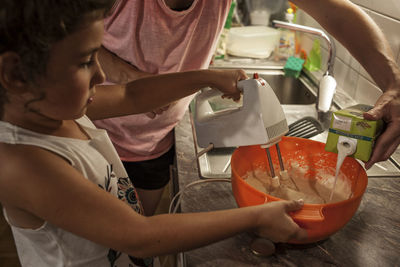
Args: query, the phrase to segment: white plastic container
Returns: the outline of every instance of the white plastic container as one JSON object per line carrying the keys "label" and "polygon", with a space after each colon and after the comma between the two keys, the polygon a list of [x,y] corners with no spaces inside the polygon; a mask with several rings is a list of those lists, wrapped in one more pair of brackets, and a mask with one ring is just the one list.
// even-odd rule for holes
{"label": "white plastic container", "polygon": [[277,29],[265,26],[245,26],[243,27],[235,27],[231,28],[229,33],[227,45],[227,53],[231,55],[243,57],[260,58],[268,58],[274,50],[279,41],[280,33]]}
{"label": "white plastic container", "polygon": [[286,3],[286,0],[245,0],[246,6],[248,11],[250,15],[250,19],[251,25],[260,25],[267,26],[269,23],[270,15],[274,14],[280,10]]}
{"label": "white plastic container", "polygon": [[270,16],[271,15],[269,11],[270,10],[255,10],[250,13],[250,17],[251,25],[261,25],[266,26],[269,24]]}

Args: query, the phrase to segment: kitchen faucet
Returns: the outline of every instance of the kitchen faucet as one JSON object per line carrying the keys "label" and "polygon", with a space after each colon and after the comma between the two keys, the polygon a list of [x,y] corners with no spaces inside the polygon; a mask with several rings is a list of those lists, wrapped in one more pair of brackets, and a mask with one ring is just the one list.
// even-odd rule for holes
{"label": "kitchen faucet", "polygon": [[318,117],[321,122],[325,120],[329,112],[332,102],[336,87],[336,81],[333,76],[333,72],[334,62],[336,54],[336,50],[334,41],[323,31],[319,29],[301,25],[280,21],[274,19],[273,25],[278,28],[283,28],[296,31],[317,35],[323,38],[327,42],[329,55],[327,63],[327,69],[325,73],[320,82],[318,93],[316,106],[318,113]]}

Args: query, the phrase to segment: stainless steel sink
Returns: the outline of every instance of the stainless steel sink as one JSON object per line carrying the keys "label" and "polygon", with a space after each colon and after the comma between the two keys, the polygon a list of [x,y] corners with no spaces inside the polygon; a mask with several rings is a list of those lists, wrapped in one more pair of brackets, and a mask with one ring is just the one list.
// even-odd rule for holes
{"label": "stainless steel sink", "polygon": [[[301,76],[297,79],[293,77],[285,77],[283,70],[269,70],[269,71],[258,72],[259,77],[267,81],[277,96],[279,100],[282,105],[307,105],[316,103],[316,87],[314,83],[305,76]],[[253,74],[251,71],[246,73],[251,77]]]}
{"label": "stainless steel sink", "polygon": [[[277,69],[271,70],[254,71],[247,71],[246,74],[251,78],[256,72],[260,78],[266,80],[273,90],[282,105],[314,105],[316,102],[316,94],[317,96],[316,85],[309,79],[303,75],[297,79],[293,77],[285,77],[283,69]],[[228,99],[222,99],[220,96],[210,97],[209,101],[210,105],[214,111],[218,111],[229,108],[236,108],[242,105],[242,102],[235,103]]]}

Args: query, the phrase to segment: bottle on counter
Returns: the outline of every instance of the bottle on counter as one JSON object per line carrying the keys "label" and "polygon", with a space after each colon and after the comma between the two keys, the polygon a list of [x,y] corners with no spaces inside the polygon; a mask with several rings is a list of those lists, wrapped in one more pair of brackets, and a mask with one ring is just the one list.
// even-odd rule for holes
{"label": "bottle on counter", "polygon": [[[296,35],[294,31],[286,29],[279,29],[280,33],[279,43],[278,44],[275,53],[275,59],[278,60],[285,60],[292,56],[294,56],[296,51]],[[290,23],[293,23],[294,17],[294,12],[292,8],[288,8],[285,15],[286,21]]]}

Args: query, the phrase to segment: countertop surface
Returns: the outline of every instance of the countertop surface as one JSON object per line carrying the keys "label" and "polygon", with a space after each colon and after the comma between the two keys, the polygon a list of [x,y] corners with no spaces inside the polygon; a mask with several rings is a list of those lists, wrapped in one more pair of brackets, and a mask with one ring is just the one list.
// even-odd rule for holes
{"label": "countertop surface", "polygon": [[[349,223],[336,233],[327,239],[314,244],[300,245],[277,244],[275,254],[268,257],[255,256],[249,249],[249,242],[253,239],[249,233],[243,233],[211,245],[183,253],[178,265],[190,267],[195,266],[330,266],[400,266],[400,177],[380,177],[368,179],[368,186],[358,210]],[[181,199],[181,213],[197,212],[236,208],[237,206],[229,182],[213,182],[211,183],[202,183],[185,189]],[[188,184],[199,179],[198,167],[196,158],[189,112],[187,112],[182,120],[175,129],[175,134],[177,161],[177,183],[181,191]]]}

